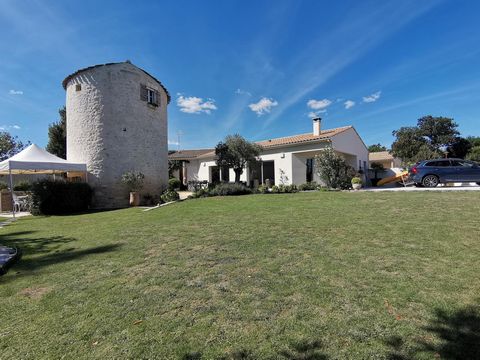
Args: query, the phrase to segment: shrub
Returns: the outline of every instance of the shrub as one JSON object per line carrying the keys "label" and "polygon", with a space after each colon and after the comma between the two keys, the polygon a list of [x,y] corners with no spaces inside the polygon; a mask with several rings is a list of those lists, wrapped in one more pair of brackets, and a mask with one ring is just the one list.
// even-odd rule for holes
{"label": "shrub", "polygon": [[139,191],[143,188],[144,177],[145,178],[144,174],[140,172],[139,172],[130,171],[123,174],[121,179],[124,184],[125,184],[130,192],[134,192]]}
{"label": "shrub", "polygon": [[191,195],[188,197],[192,199],[198,198],[207,197],[211,196],[209,190],[205,189],[199,189],[199,190],[195,192]]}
{"label": "shrub", "polygon": [[[276,193],[293,193],[298,192],[297,186],[293,184],[291,185],[286,185],[282,184],[278,186],[278,192]],[[272,187],[272,192],[274,192],[273,189]]]}
{"label": "shrub", "polygon": [[298,190],[301,191],[316,190],[318,186],[316,182],[306,182],[308,183],[304,183],[300,185],[299,184]]}
{"label": "shrub", "polygon": [[161,195],[161,199],[164,203],[176,201],[180,199],[179,194],[174,190],[167,190]]}
{"label": "shrub", "polygon": [[271,193],[280,193],[280,190],[278,186],[274,185],[273,185],[271,189]]}
{"label": "shrub", "polygon": [[175,190],[180,188],[181,184],[180,180],[176,178],[170,178],[168,182],[168,189],[171,190]]}
{"label": "shrub", "polygon": [[351,180],[351,184],[362,184],[362,179],[359,177],[353,177]]}
{"label": "shrub", "polygon": [[257,188],[257,192],[263,194],[269,193],[269,188],[265,185],[261,185]]}
{"label": "shrub", "polygon": [[466,159],[477,162],[480,162],[480,146],[474,146],[467,155],[466,158]]}
{"label": "shrub", "polygon": [[30,191],[32,187],[32,185],[30,182],[26,181],[22,181],[14,185],[13,190],[16,191]]}
{"label": "shrub", "polygon": [[333,188],[346,189],[350,188],[351,184],[351,179],[355,174],[354,169],[348,165],[343,157],[339,155],[331,148],[327,148],[318,155],[315,156],[315,163],[318,175],[327,187]]}
{"label": "shrub", "polygon": [[8,189],[9,186],[8,185],[6,182],[0,182],[0,191],[6,189]]}
{"label": "shrub", "polygon": [[31,188],[32,194],[32,205],[31,210],[32,214],[37,215],[41,214],[48,215],[60,215],[80,212],[88,210],[91,203],[93,192],[91,188],[87,183],[75,182],[54,181],[47,179],[43,179],[33,183]]}
{"label": "shrub", "polygon": [[252,190],[244,185],[243,184],[233,183],[223,183],[216,185],[210,192],[211,195],[216,196],[229,196],[242,195],[251,194]]}
{"label": "shrub", "polygon": [[290,184],[292,185],[286,185],[285,188],[285,193],[294,193],[298,192],[298,189],[296,185],[294,184]]}
{"label": "shrub", "polygon": [[187,186],[189,191],[197,192],[198,191],[201,189],[206,189],[204,188],[208,187],[208,181],[190,180],[192,181],[188,181]]}

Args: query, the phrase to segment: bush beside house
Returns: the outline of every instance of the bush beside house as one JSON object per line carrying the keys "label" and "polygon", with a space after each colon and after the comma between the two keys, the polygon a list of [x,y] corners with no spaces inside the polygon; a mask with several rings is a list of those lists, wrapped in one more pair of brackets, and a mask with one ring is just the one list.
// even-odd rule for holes
{"label": "bush beside house", "polygon": [[347,189],[351,187],[351,180],[355,175],[355,170],[347,164],[344,158],[336,153],[332,148],[327,148],[315,157],[315,162],[318,176],[327,187],[337,189]]}

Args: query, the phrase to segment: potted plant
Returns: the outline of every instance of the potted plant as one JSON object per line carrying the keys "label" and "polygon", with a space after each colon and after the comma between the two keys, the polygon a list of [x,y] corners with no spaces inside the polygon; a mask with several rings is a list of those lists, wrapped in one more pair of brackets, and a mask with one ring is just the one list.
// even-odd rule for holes
{"label": "potted plant", "polygon": [[122,181],[127,187],[130,193],[130,198],[129,202],[130,206],[140,206],[140,195],[139,191],[143,188],[144,174],[140,172],[129,171],[122,175]]}
{"label": "potted plant", "polygon": [[362,185],[362,179],[360,177],[356,176],[352,178],[351,183],[354,190],[358,190],[361,189]]}

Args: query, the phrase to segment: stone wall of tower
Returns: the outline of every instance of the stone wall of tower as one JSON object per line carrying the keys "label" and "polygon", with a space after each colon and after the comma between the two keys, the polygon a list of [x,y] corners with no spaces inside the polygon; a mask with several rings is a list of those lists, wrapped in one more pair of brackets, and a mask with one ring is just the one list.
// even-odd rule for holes
{"label": "stone wall of tower", "polygon": [[[154,79],[136,66],[127,62],[92,67],[78,72],[71,77],[66,84],[67,136],[67,160],[77,162],[86,162],[88,170],[88,182],[94,187],[94,208],[114,208],[128,206],[128,191],[121,181],[121,175],[128,171],[141,171],[145,176],[145,184],[142,194],[158,195],[166,187],[168,179],[167,110],[168,96],[164,88]],[[146,87],[158,93],[158,106],[149,105],[140,92]]]}

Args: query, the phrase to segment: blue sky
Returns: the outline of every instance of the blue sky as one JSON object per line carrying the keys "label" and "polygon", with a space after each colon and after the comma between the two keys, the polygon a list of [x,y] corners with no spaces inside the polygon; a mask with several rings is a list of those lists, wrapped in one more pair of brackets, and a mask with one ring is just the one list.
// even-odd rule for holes
{"label": "blue sky", "polygon": [[430,114],[453,117],[459,124],[462,135],[480,135],[480,27],[478,21],[480,1],[297,1],[232,1],[173,1],[165,2],[97,1],[0,1],[0,128],[45,147],[48,124],[58,119],[58,109],[65,103],[65,94],[60,81],[79,68],[101,63],[130,60],[162,81],[173,97],[168,109],[170,147],[174,149],[180,133],[180,148],[212,147],[227,134],[239,133],[252,141],[312,131],[310,116],[321,115],[324,129],[353,124],[368,145],[379,142],[389,146],[392,141],[391,131],[403,126],[414,125],[419,117]]}

